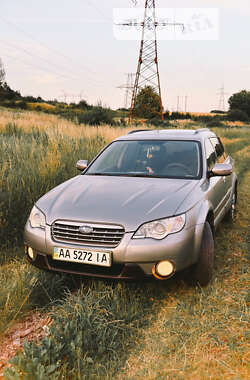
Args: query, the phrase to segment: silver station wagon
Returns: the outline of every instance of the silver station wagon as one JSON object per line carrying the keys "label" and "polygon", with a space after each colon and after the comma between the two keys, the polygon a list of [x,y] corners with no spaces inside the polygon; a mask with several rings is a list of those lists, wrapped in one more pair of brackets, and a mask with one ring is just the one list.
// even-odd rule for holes
{"label": "silver station wagon", "polygon": [[140,279],[153,276],[161,280],[168,279],[177,272],[188,268],[189,277],[192,282],[207,285],[212,277],[214,257],[214,236],[217,226],[226,215],[230,218],[234,218],[237,199],[237,178],[233,168],[233,159],[225,154],[223,145],[215,133],[207,129],[199,130],[160,130],[134,131],[113,141],[88,165],[88,161],[78,161],[77,166],[81,174],[61,184],[39,199],[34,206],[26,223],[24,235],[25,251],[29,261],[37,267],[57,272],[64,272],[78,275],[122,279]]}

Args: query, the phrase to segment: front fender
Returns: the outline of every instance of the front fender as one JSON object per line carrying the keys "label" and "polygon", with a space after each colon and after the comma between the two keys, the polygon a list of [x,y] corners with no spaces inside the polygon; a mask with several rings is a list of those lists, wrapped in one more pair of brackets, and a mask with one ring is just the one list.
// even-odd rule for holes
{"label": "front fender", "polygon": [[209,215],[211,218],[213,215],[213,211],[211,202],[208,200],[204,200],[204,201],[197,203],[197,205],[192,209],[188,222],[189,226],[193,225],[195,227],[194,238],[194,244],[193,263],[197,262],[199,256],[202,239],[204,231],[205,223],[208,219]]}

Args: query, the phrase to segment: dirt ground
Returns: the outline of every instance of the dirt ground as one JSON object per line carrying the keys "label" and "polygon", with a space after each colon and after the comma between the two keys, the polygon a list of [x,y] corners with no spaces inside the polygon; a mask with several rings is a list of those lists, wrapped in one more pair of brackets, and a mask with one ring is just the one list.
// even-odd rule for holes
{"label": "dirt ground", "polygon": [[27,317],[22,321],[18,323],[13,327],[10,330],[5,336],[0,338],[0,380],[5,379],[4,374],[4,368],[8,365],[8,361],[15,356],[18,350],[22,350],[25,340],[31,341],[36,340],[40,340],[44,337],[49,334],[49,327],[53,320],[49,317],[37,312],[38,313],[33,313]]}

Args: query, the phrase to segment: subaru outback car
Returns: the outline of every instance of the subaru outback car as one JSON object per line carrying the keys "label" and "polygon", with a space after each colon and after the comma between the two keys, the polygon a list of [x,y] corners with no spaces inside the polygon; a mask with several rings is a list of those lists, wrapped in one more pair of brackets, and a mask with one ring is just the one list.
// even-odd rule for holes
{"label": "subaru outback car", "polygon": [[37,267],[57,272],[65,272],[78,275],[122,279],[135,279],[153,277],[163,280],[169,278],[179,271],[190,268],[190,278],[201,285],[207,285],[212,277],[214,254],[214,236],[216,228],[225,216],[234,217],[237,199],[237,179],[233,166],[233,159],[225,153],[223,145],[215,133],[207,129],[199,130],[160,130],[134,131],[113,141],[89,164],[83,160],[78,161],[77,166],[81,174],[63,183],[50,191],[36,202],[26,223],[24,235],[25,251],[29,261]]}

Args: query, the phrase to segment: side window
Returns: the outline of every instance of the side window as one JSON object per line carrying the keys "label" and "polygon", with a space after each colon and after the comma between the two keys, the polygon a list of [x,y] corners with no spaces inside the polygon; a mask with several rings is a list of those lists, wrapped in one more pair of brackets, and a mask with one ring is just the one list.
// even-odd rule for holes
{"label": "side window", "polygon": [[225,160],[224,148],[222,143],[221,142],[218,138],[210,138],[210,140],[216,152],[217,158],[217,162],[219,163],[223,163]]}
{"label": "side window", "polygon": [[215,164],[216,162],[216,153],[214,148],[212,144],[209,139],[206,139],[205,142],[205,148],[207,164],[208,170],[211,170]]}

